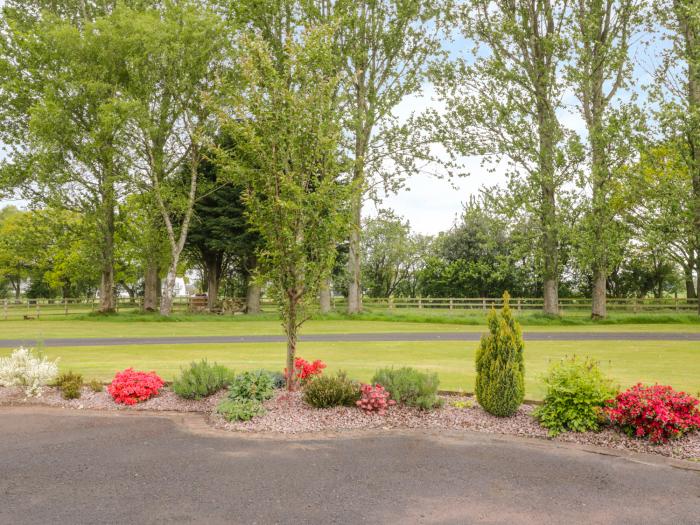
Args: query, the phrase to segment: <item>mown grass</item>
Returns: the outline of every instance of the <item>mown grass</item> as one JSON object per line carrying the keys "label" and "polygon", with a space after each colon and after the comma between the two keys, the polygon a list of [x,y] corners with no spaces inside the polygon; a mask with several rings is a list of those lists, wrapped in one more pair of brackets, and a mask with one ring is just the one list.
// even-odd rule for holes
{"label": "mown grass", "polygon": [[[600,361],[603,369],[624,388],[640,381],[647,383],[664,383],[696,394],[700,389],[700,349],[697,342],[660,341],[607,341],[565,342],[535,341],[526,343],[526,390],[528,398],[540,399],[543,394],[540,378],[551,362],[561,359],[568,355],[589,355]],[[60,357],[60,368],[81,373],[87,379],[96,378],[106,381],[112,378],[115,371],[129,367],[146,370],[154,370],[167,380],[174,378],[189,362],[203,358],[226,365],[236,370],[263,368],[279,370],[284,366],[285,344],[255,344],[168,345],[46,348],[42,351],[51,358]],[[442,389],[472,391],[474,384],[474,354],[478,343],[452,342],[375,342],[358,344],[350,343],[300,343],[299,354],[308,359],[323,359],[331,371],[342,369],[358,380],[369,381],[376,368],[388,366],[412,366],[420,369],[436,371],[439,375]],[[9,355],[10,349],[0,349],[0,355]]]}

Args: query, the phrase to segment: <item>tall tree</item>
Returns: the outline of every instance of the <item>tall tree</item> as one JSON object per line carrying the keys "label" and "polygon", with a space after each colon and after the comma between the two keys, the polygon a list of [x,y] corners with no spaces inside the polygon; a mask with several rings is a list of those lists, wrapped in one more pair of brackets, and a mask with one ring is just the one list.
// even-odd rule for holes
{"label": "tall tree", "polygon": [[510,163],[510,188],[516,207],[524,208],[537,217],[538,246],[543,278],[544,312],[558,316],[558,288],[560,277],[560,238],[561,218],[557,203],[563,183],[569,179],[578,154],[576,144],[560,123],[557,112],[562,108],[561,98],[565,88],[561,80],[568,49],[564,28],[569,6],[567,2],[555,2],[551,0],[470,0],[459,8],[457,15],[464,38],[478,43],[471,57],[463,57],[446,68],[440,69],[436,79],[438,93],[447,106],[444,119],[444,133],[446,146],[467,155],[482,154],[487,163],[504,159]]}
{"label": "tall tree", "polygon": [[249,220],[261,237],[259,273],[272,283],[272,291],[280,306],[287,343],[288,389],[295,385],[294,368],[298,329],[305,320],[305,305],[317,296],[319,285],[331,271],[337,242],[345,231],[349,194],[354,187],[341,177],[343,169],[339,154],[341,134],[340,117],[335,98],[338,81],[330,31],[326,26],[310,29],[285,31],[283,46],[278,50],[259,37],[244,37],[240,63],[245,88],[235,85],[230,88],[232,118],[226,118],[226,129],[240,149],[244,162],[228,159],[236,177],[244,169],[249,188],[246,197]]}
{"label": "tall tree", "polygon": [[569,25],[574,57],[567,73],[579,100],[579,108],[587,127],[589,174],[586,181],[592,197],[585,221],[583,244],[593,276],[592,305],[592,319],[606,318],[607,277],[620,255],[618,238],[619,224],[616,220],[617,208],[614,191],[620,178],[620,170],[635,152],[629,141],[631,122],[634,113],[633,108],[626,107],[616,110],[612,107],[620,90],[628,86],[632,70],[630,46],[643,18],[643,3],[636,0],[578,0],[572,4],[572,21]]}

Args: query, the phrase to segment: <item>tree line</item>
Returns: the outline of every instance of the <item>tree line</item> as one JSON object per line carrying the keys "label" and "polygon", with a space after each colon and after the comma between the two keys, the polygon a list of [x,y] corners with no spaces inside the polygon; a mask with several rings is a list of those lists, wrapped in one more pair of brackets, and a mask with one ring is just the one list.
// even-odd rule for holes
{"label": "tree line", "polygon": [[[30,201],[30,212],[5,209],[0,220],[0,273],[11,295],[29,276],[31,294],[90,294],[99,289],[101,312],[113,311],[118,288],[144,298],[144,308],[170,314],[176,277],[197,268],[214,309],[219,293],[248,296],[248,309],[255,312],[262,286],[279,299],[291,348],[310,302],[320,301],[324,310],[333,291],[347,296],[349,314],[362,311],[362,295],[500,295],[505,288],[515,295],[543,296],[545,313],[558,314],[559,295],[591,295],[593,318],[605,317],[607,296],[661,294],[681,283],[688,297],[696,296],[700,258],[700,2],[696,0],[225,0],[175,1],[137,0],[6,0],[0,22],[0,140],[6,153],[0,171],[1,192]],[[405,222],[389,213],[366,219],[366,205],[402,188],[410,176],[426,171],[444,177],[468,175],[463,158],[477,156],[484,170],[506,169],[508,183],[468,202],[454,228],[434,239],[411,234]],[[398,116],[398,105],[429,88],[434,95],[435,108]],[[652,56],[653,64],[641,64],[639,56]]]}

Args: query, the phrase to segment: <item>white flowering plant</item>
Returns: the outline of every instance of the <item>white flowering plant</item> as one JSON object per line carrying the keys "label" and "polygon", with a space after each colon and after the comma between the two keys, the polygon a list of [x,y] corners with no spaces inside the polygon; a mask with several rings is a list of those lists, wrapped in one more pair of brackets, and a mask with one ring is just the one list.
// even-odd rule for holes
{"label": "white flowering plant", "polygon": [[23,387],[26,395],[39,397],[41,394],[41,387],[47,384],[56,377],[58,370],[57,361],[50,361],[44,356],[35,356],[32,349],[21,347],[14,350],[9,357],[0,358],[0,386],[18,386]]}

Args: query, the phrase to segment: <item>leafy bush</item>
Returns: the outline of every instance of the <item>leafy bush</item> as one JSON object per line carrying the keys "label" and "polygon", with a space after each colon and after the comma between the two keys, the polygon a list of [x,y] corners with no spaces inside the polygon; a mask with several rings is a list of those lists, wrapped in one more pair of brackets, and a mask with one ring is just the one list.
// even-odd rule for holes
{"label": "leafy bush", "polygon": [[61,391],[63,399],[77,399],[81,397],[82,382],[74,381],[69,381],[63,383],[61,387]]}
{"label": "leafy bush", "polygon": [[604,376],[599,367],[597,362],[589,358],[582,360],[573,357],[552,365],[544,379],[546,393],[543,405],[535,409],[533,416],[554,436],[565,431],[581,432],[598,430],[606,401],[612,398],[617,392],[611,381]]}
{"label": "leafy bush", "polygon": [[356,403],[357,406],[366,412],[376,412],[380,415],[384,415],[388,407],[396,404],[395,400],[390,399],[390,395],[380,384],[371,385],[367,384],[363,384],[360,389],[361,393],[361,397]]}
{"label": "leafy bush", "polygon": [[642,438],[647,436],[652,443],[664,443],[673,438],[679,437],[686,433],[700,429],[700,411],[698,407],[700,401],[684,392],[676,392],[669,386],[656,385],[652,386],[645,386],[640,383],[620,394],[608,404],[606,412],[612,423],[622,428],[628,435]]}
{"label": "leafy bush", "polygon": [[489,334],[483,336],[476,354],[476,380],[475,389],[477,401],[487,412],[500,417],[512,416],[524,401],[524,345],[519,324],[513,319],[509,304],[510,295],[506,292],[503,297],[504,304],[500,315],[493,308],[488,317]]}
{"label": "leafy bush", "polygon": [[247,421],[256,416],[259,416],[265,414],[265,410],[260,402],[252,399],[223,399],[217,407],[217,412],[223,416],[227,421]]}
{"label": "leafy bush", "polygon": [[108,387],[108,391],[116,403],[129,405],[133,405],[139,402],[145,401],[159,394],[160,390],[164,384],[163,380],[153,372],[134,371],[131,367],[121,372],[118,372],[112,382]]}
{"label": "leafy bush", "polygon": [[230,386],[229,400],[253,400],[261,402],[271,398],[274,393],[273,381],[270,375],[262,369],[250,372],[244,372],[236,376]]}
{"label": "leafy bush", "polygon": [[98,380],[96,379],[92,379],[88,384],[89,388],[95,393],[102,392],[104,388],[103,384]]}
{"label": "leafy bush", "polygon": [[[300,357],[296,357],[294,364],[294,378],[296,386],[303,385],[315,376],[322,374],[323,369],[326,368],[326,364],[322,360],[317,360],[313,362],[309,362]],[[286,367],[284,371],[285,381],[288,374]]]}
{"label": "leafy bush", "polygon": [[213,394],[229,385],[233,379],[233,372],[224,366],[216,364],[211,365],[205,360],[191,363],[189,368],[182,370],[180,377],[175,380],[172,385],[173,391],[179,396],[186,399],[201,399]]}
{"label": "leafy bush", "polygon": [[336,376],[325,376],[319,377],[307,383],[304,389],[304,401],[308,404],[316,408],[326,408],[338,406],[355,406],[356,402],[360,399],[360,385],[348,378],[345,372],[339,371]]}
{"label": "leafy bush", "polygon": [[427,374],[410,367],[398,368],[400,369],[387,368],[378,370],[372,379],[372,383],[382,385],[394,400],[398,403],[419,408],[425,410],[439,406],[441,402],[437,395],[439,381],[436,373]]}
{"label": "leafy bush", "polygon": [[265,372],[269,375],[272,380],[273,388],[278,389],[283,389],[286,385],[286,377],[282,372],[265,370]]}
{"label": "leafy bush", "polygon": [[65,384],[72,383],[79,383],[81,386],[83,383],[83,379],[82,375],[69,370],[68,372],[64,372],[58,375],[53,382],[57,387],[62,388]]}
{"label": "leafy bush", "polygon": [[20,347],[12,352],[11,356],[4,358],[0,358],[0,386],[18,386],[23,387],[27,396],[41,396],[41,387],[46,385],[55,378],[58,372],[57,361],[48,361],[46,357],[40,356],[35,356],[29,348]]}

